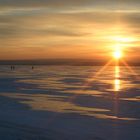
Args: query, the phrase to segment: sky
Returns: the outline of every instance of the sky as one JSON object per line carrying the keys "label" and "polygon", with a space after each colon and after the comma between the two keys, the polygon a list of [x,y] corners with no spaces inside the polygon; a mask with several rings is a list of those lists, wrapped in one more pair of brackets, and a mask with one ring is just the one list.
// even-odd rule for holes
{"label": "sky", "polygon": [[94,59],[107,59],[111,57],[113,52],[117,50],[121,50],[126,58],[135,60],[139,60],[140,42],[140,9],[139,11],[140,4],[140,0],[0,0],[0,60],[7,60],[35,59],[60,58],[71,58]]}

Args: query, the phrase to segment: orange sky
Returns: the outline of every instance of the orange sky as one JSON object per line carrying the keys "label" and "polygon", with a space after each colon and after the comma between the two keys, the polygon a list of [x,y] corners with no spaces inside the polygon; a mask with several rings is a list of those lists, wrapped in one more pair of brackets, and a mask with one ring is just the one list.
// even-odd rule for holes
{"label": "orange sky", "polygon": [[80,0],[77,2],[73,1],[61,0],[59,2],[56,0],[50,1],[52,0],[41,1],[31,0],[30,2],[26,0],[24,2],[20,0],[8,0],[5,2],[4,0],[0,0],[0,59],[26,59],[67,58],[85,58],[98,59],[109,58],[115,50],[119,48],[120,50],[124,52],[125,57],[139,59],[140,44],[139,35],[140,12],[139,8],[140,4],[139,0],[127,0],[114,2],[109,0],[104,1],[104,0],[99,1],[95,0]]}

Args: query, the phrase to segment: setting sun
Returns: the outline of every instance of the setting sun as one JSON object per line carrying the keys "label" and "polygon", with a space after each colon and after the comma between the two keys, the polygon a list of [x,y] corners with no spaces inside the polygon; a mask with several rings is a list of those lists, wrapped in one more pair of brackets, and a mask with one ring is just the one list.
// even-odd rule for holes
{"label": "setting sun", "polygon": [[120,59],[122,56],[122,52],[120,51],[115,51],[113,55],[115,59]]}

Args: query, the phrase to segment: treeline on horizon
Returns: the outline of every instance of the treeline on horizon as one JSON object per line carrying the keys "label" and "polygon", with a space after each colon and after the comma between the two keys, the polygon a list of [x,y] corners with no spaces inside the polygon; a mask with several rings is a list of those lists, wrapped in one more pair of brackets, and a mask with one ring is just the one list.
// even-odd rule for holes
{"label": "treeline on horizon", "polygon": [[[39,59],[37,60],[0,60],[0,65],[63,65],[78,66],[100,66],[104,65],[109,61],[105,60],[99,60],[83,59]],[[127,61],[128,64],[132,66],[140,66],[140,62],[136,61],[135,62],[133,61],[129,61],[131,60]],[[114,59],[114,63],[113,61],[110,65],[112,65],[112,66],[116,64]],[[119,65],[123,65],[124,64],[120,61]]]}

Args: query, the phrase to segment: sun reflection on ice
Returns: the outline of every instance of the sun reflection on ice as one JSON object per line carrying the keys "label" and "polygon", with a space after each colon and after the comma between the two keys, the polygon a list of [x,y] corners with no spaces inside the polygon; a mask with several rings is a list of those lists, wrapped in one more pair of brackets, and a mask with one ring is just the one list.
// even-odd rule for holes
{"label": "sun reflection on ice", "polygon": [[120,91],[121,86],[120,88],[121,83],[119,79],[115,79],[114,85],[115,83],[115,89],[113,90],[117,91]]}
{"label": "sun reflection on ice", "polygon": [[117,64],[117,66],[115,66],[115,74],[114,87],[114,91],[120,91],[121,87],[120,73],[120,68]]}

